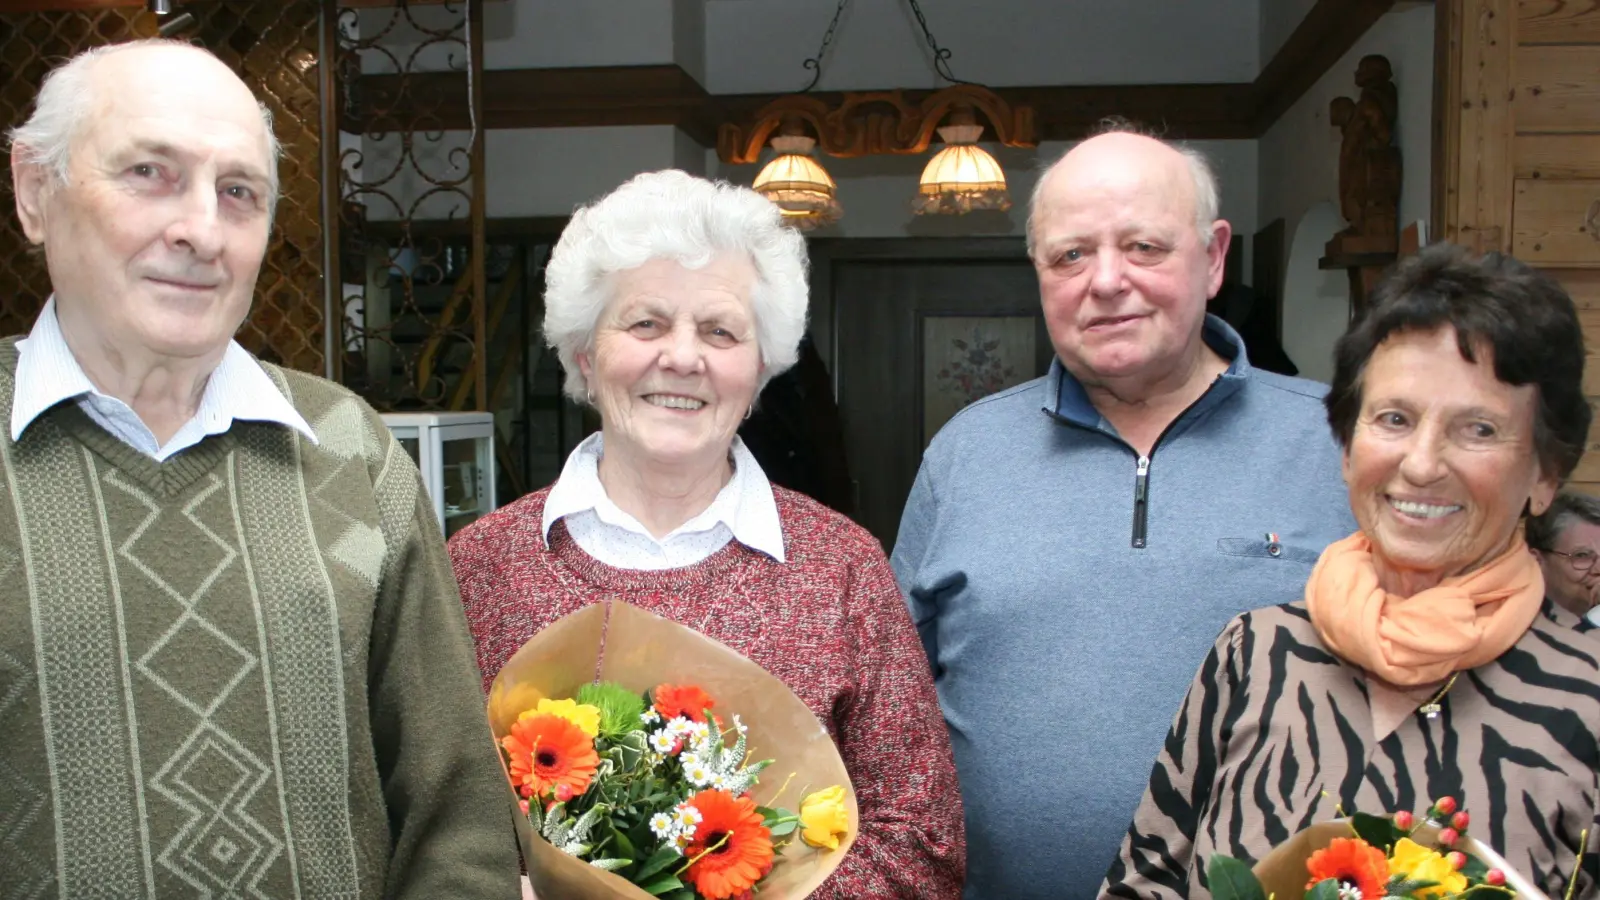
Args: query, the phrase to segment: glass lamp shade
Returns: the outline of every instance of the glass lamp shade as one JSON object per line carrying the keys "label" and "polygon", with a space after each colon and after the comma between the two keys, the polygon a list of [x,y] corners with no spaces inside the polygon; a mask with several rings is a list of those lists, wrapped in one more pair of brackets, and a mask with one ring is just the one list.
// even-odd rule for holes
{"label": "glass lamp shade", "polygon": [[997,161],[975,143],[982,126],[963,125],[940,127],[939,132],[948,144],[929,161],[922,174],[918,196],[913,203],[913,211],[918,214],[960,214],[981,209],[1008,210],[1011,204],[1004,174]]}
{"label": "glass lamp shade", "polygon": [[806,153],[813,144],[811,138],[800,136],[780,136],[771,142],[780,154],[766,165],[755,179],[752,188],[778,206],[784,217],[785,223],[806,230],[837,221],[843,212],[836,198],[836,184],[818,162]]}

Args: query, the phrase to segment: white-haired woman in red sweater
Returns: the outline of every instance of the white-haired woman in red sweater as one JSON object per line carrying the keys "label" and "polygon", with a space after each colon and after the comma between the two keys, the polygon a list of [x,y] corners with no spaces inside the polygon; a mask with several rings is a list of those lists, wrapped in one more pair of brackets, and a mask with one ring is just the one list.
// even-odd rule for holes
{"label": "white-haired woman in red sweater", "polygon": [[865,530],[812,499],[772,485],[735,433],[766,381],[793,364],[806,325],[807,285],[804,240],[782,224],[777,208],[749,189],[668,171],[640,175],[574,216],[547,264],[544,331],[565,369],[567,394],[599,411],[603,429],[575,448],[557,481],[459,532],[449,544],[486,686],[514,652],[538,630],[589,604],[614,597],[680,622],[734,648],[785,682],[817,715],[838,745],[857,792],[862,820],[854,848],[816,897],[957,899],[961,894],[965,851],[962,811],[949,740],[923,652],[882,549]]}

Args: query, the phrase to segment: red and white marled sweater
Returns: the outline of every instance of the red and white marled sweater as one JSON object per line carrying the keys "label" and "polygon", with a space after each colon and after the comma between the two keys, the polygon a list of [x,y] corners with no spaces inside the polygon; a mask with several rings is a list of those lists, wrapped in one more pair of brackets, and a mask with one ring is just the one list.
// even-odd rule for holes
{"label": "red and white marled sweater", "polygon": [[788,557],[782,564],[734,541],[697,565],[662,571],[621,570],[596,561],[575,544],[560,521],[552,527],[548,549],[539,531],[547,488],[503,508],[452,537],[449,547],[486,686],[526,639],[561,617],[610,596],[672,619],[727,644],[783,681],[827,725],[854,783],[861,814],[860,833],[848,857],[813,897],[835,900],[918,898],[958,900],[966,867],[963,812],[949,741],[926,659],[887,561],[874,538],[850,520],[802,495],[773,486]]}

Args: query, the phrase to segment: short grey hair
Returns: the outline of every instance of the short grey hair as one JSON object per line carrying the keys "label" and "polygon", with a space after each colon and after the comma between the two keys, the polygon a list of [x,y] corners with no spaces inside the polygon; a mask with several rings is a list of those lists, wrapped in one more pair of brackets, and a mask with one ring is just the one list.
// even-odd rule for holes
{"label": "short grey hair", "polygon": [[1526,528],[1526,541],[1531,548],[1546,552],[1553,551],[1562,534],[1578,520],[1600,526],[1600,499],[1570,490],[1562,490],[1554,499],[1551,506],[1540,515],[1528,518]]}
{"label": "short grey hair", "polygon": [[748,257],[757,275],[750,300],[755,321],[757,342],[764,366],[758,388],[794,364],[805,329],[808,299],[807,260],[804,238],[782,223],[778,207],[753,190],[721,181],[712,182],[675,169],[639,174],[591,205],[578,208],[561,236],[546,267],[544,338],[557,353],[565,373],[565,391],[574,401],[587,402],[589,383],[576,363],[577,354],[593,352],[596,326],[613,296],[614,277],[656,259],[670,259],[692,269],[703,267],[721,252]]}
{"label": "short grey hair", "polygon": [[[215,57],[210,51],[187,42],[162,38],[151,38],[95,47],[80,53],[47,74],[38,93],[32,113],[26,121],[10,130],[8,136],[11,147],[20,149],[23,161],[46,168],[58,185],[68,185],[70,177],[70,156],[73,142],[80,134],[89,116],[93,98],[90,86],[90,76],[95,63],[107,57],[124,51],[156,47],[180,47]],[[280,186],[277,165],[282,149],[273,129],[273,116],[266,104],[257,102],[268,144],[269,212],[276,209]]]}
{"label": "short grey hair", "polygon": [[[1212,162],[1204,152],[1191,146],[1166,140],[1153,130],[1120,117],[1110,117],[1101,121],[1089,137],[1116,133],[1131,134],[1152,139],[1180,154],[1188,163],[1193,183],[1196,209],[1195,226],[1203,246],[1209,247],[1214,239],[1212,228],[1220,213],[1220,193],[1219,182]],[[1025,239],[1028,256],[1032,258],[1036,247],[1035,222],[1044,187],[1050,174],[1064,159],[1070,149],[1043,167],[1030,195]]]}

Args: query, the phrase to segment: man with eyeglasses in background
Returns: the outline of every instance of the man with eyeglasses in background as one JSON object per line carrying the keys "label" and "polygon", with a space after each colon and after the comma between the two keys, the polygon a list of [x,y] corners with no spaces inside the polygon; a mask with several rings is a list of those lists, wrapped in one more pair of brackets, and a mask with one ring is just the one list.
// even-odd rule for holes
{"label": "man with eyeglasses in background", "polygon": [[1556,604],[1583,619],[1580,631],[1600,627],[1600,566],[1595,565],[1600,559],[1600,500],[1584,494],[1562,491],[1544,514],[1528,519],[1526,538],[1536,557],[1540,560],[1546,584],[1546,596]]}

